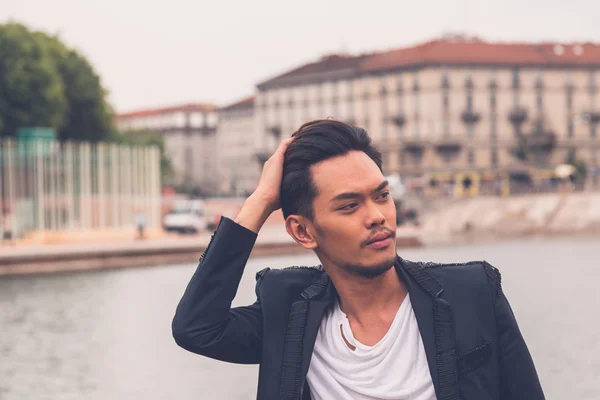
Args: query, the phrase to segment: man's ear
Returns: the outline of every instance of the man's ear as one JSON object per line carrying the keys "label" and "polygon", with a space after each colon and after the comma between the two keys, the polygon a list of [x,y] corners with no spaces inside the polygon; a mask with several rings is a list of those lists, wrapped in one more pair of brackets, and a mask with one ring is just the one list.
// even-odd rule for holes
{"label": "man's ear", "polygon": [[295,241],[306,249],[312,250],[316,249],[318,245],[315,239],[315,234],[312,223],[304,217],[299,215],[289,215],[286,219],[285,223],[287,232]]}

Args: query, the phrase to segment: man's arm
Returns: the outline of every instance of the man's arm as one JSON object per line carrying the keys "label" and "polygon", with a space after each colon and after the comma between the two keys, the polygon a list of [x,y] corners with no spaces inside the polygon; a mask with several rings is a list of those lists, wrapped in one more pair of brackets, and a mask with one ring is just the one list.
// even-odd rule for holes
{"label": "man's arm", "polygon": [[[177,308],[172,324],[173,336],[178,345],[192,352],[223,361],[247,364],[255,364],[260,362],[262,335],[262,315],[259,300],[250,306],[231,308],[231,304],[236,294],[246,264],[256,239],[257,234],[223,217],[212,239]],[[257,284],[257,293],[260,283],[260,278]]]}
{"label": "man's arm", "polygon": [[[276,151],[264,165],[259,184],[255,192],[246,200],[235,221],[223,217],[205,252],[178,306],[172,325],[172,330],[175,341],[182,347],[192,352],[220,360],[237,363],[252,364],[260,363],[262,344],[262,312],[259,299],[251,306],[231,308],[231,304],[237,292],[242,275],[260,229],[272,212],[279,208],[279,195],[285,150],[291,139],[282,142]],[[259,276],[256,287],[257,299],[261,280]]]}
{"label": "man's arm", "polygon": [[541,400],[545,399],[533,361],[509,303],[502,290],[500,272],[489,264],[484,263],[495,298],[495,310],[496,322],[499,345],[500,379],[500,400]]}

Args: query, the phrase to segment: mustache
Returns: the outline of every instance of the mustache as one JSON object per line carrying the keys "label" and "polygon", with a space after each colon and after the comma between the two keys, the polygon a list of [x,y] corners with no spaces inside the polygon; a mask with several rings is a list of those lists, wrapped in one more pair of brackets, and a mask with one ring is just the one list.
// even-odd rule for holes
{"label": "mustache", "polygon": [[370,241],[372,241],[373,237],[383,232],[384,233],[390,234],[392,238],[396,238],[396,232],[388,228],[382,228],[371,232],[371,234],[365,239],[361,242],[361,248],[363,248],[367,246]]}

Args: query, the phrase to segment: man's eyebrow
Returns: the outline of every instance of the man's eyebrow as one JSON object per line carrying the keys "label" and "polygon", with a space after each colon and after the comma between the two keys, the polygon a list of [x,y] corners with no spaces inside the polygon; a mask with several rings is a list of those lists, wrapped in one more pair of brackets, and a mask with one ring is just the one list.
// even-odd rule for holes
{"label": "man's eyebrow", "polygon": [[[361,194],[356,192],[346,192],[337,195],[330,200],[332,202],[343,200],[356,199],[361,197]],[[380,184],[377,188],[372,191],[373,194],[382,190],[389,185],[389,184],[388,180],[386,180]]]}
{"label": "man's eyebrow", "polygon": [[389,181],[387,180],[383,181],[373,192],[374,193],[378,192],[382,190],[388,186],[389,186]]}

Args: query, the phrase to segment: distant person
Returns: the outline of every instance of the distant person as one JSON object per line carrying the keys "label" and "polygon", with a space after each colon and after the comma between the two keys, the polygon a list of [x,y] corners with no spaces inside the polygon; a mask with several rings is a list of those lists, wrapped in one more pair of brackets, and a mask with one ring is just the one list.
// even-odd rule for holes
{"label": "distant person", "polygon": [[[396,254],[396,210],[382,171],[382,156],[371,144],[370,138],[364,129],[333,120],[319,120],[305,124],[281,145],[265,164],[257,189],[247,200],[235,220],[223,217],[178,306],[172,324],[173,335],[178,344],[189,351],[222,361],[245,364],[260,364],[257,399],[371,400],[378,399],[449,400],[538,400],[544,397],[532,359],[501,286],[500,272],[485,261],[454,264],[438,264],[407,261]],[[250,306],[230,308],[259,231],[269,215],[282,207],[287,232],[300,245],[315,252],[323,265],[315,267],[294,267],[282,270],[266,268],[257,273],[256,302]]]}
{"label": "distant person", "polygon": [[2,238],[3,244],[13,245],[14,244],[13,239],[12,226],[11,221],[11,217],[9,216],[4,216],[3,220],[2,229]]}
{"label": "distant person", "polygon": [[136,223],[137,229],[138,239],[141,240],[145,239],[146,217],[146,215],[143,211],[138,211],[136,215]]}

